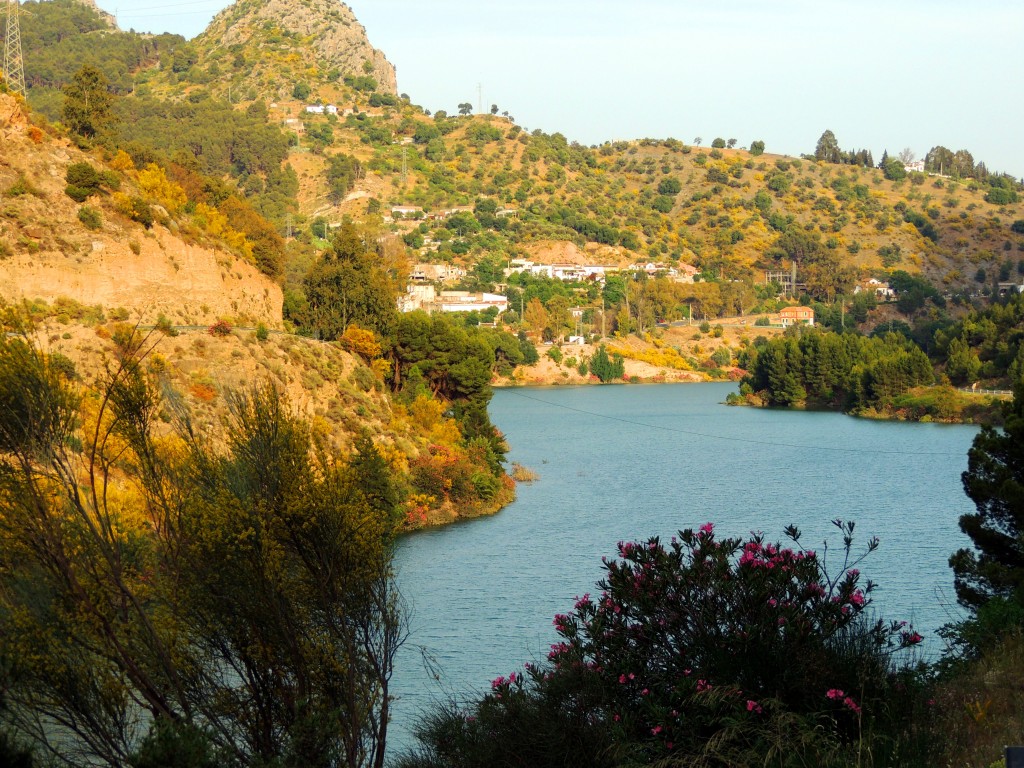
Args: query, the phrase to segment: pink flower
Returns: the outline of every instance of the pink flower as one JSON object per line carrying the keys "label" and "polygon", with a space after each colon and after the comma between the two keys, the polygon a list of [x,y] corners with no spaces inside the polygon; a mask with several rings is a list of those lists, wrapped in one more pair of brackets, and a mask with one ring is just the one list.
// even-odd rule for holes
{"label": "pink flower", "polygon": [[697,686],[696,690],[699,692],[703,692],[711,689],[712,686],[705,680],[699,679],[697,682]]}
{"label": "pink flower", "polygon": [[842,699],[845,695],[844,691],[837,689],[833,688],[828,690],[826,694],[827,698],[834,700]]}
{"label": "pink flower", "polygon": [[626,676],[627,675],[623,674],[619,676],[618,682],[621,684],[625,684],[627,680]]}
{"label": "pink flower", "polygon": [[843,703],[846,706],[856,714],[861,714],[861,709],[854,701],[851,697],[848,696],[844,698]]}
{"label": "pink flower", "polygon": [[900,634],[901,643],[905,646],[915,645],[920,643],[923,641],[923,637],[915,631],[911,630],[903,630]]}
{"label": "pink flower", "polygon": [[763,710],[761,706],[757,702],[753,700],[747,700],[746,707],[748,712],[753,712],[757,714],[761,714]]}
{"label": "pink flower", "polygon": [[616,712],[613,716],[613,721],[618,723],[621,719],[620,715]]}
{"label": "pink flower", "polygon": [[700,533],[705,534],[712,534],[714,529],[713,523],[708,522],[700,526]]}
{"label": "pink flower", "polygon": [[641,691],[641,695],[644,696],[650,695],[649,694],[649,689],[645,688]]}
{"label": "pink flower", "polygon": [[654,726],[651,730],[652,735],[657,735],[663,730],[661,725]]}
{"label": "pink flower", "polygon": [[865,599],[862,592],[860,590],[856,590],[851,594],[850,599],[850,603],[856,606],[861,607],[865,604]]}

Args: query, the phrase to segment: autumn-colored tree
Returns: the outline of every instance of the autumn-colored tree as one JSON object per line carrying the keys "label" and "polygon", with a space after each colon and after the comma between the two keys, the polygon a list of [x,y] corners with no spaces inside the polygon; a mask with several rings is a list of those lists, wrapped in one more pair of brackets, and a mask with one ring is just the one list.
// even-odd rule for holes
{"label": "autumn-colored tree", "polygon": [[373,331],[365,329],[353,324],[346,328],[340,339],[340,343],[345,350],[358,355],[368,362],[381,356],[382,350],[381,343]]}
{"label": "autumn-colored tree", "polygon": [[539,299],[535,297],[528,302],[524,311],[523,321],[527,328],[534,333],[539,333],[550,324],[549,314]]}

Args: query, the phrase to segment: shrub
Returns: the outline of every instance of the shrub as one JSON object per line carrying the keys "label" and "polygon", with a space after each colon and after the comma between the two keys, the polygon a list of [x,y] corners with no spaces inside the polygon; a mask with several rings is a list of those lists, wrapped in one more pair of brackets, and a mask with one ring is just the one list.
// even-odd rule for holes
{"label": "shrub", "polygon": [[208,332],[211,336],[222,337],[232,334],[232,325],[227,321],[222,319],[217,321],[208,328]]}
{"label": "shrub", "polygon": [[491,692],[466,710],[453,707],[429,718],[419,733],[426,749],[399,766],[467,765],[509,765],[500,756],[512,752],[527,766],[644,765],[666,760],[672,765],[746,765],[775,763],[764,758],[774,752],[787,755],[783,765],[828,763],[827,755],[870,735],[891,710],[899,714],[907,679],[891,660],[892,652],[920,643],[921,637],[904,623],[867,619],[871,582],[861,587],[857,565],[878,543],[873,539],[859,557],[852,550],[853,524],[837,520],[844,542],[839,573],[829,574],[817,554],[799,548],[799,530],[786,529],[796,548],[767,543],[762,535],[718,540],[711,524],[683,531],[666,546],[657,538],[619,545],[619,559],[605,559],[599,595],[578,598],[571,613],[553,619],[560,640],[551,647],[547,662],[493,681]]}
{"label": "shrub", "polygon": [[263,323],[261,322],[257,324],[255,331],[255,337],[258,341],[263,342],[267,341],[269,337],[269,328]]}
{"label": "shrub", "polygon": [[29,181],[24,174],[19,174],[15,181],[5,190],[5,195],[12,197],[16,197],[31,194],[41,198],[44,194]]}
{"label": "shrub", "polygon": [[65,192],[70,198],[76,202],[81,203],[85,202],[92,193],[93,195],[93,190],[69,184],[65,188]]}
{"label": "shrub", "polygon": [[101,179],[99,172],[89,163],[83,161],[69,165],[65,177],[67,184],[88,190],[90,194],[99,190]]}
{"label": "shrub", "polygon": [[100,212],[91,207],[83,205],[78,211],[78,219],[86,228],[94,231],[99,230],[102,226],[102,218]]}
{"label": "shrub", "polygon": [[158,317],[155,326],[160,332],[169,337],[175,337],[179,335],[179,331],[175,329],[172,323],[162,312]]}
{"label": "shrub", "polygon": [[367,366],[358,366],[351,372],[352,380],[360,390],[365,392],[370,390],[374,387],[375,379],[373,372]]}

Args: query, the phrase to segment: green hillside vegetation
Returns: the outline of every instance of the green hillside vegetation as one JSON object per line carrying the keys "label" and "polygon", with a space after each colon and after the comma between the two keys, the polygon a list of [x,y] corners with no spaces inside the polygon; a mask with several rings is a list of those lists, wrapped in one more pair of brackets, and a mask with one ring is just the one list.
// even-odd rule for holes
{"label": "green hillside vegetation", "polygon": [[[851,332],[835,333],[818,329],[794,329],[778,339],[760,339],[742,351],[740,365],[749,370],[732,402],[756,402],[768,405],[833,407],[864,415],[885,414],[917,419],[1001,423],[1000,399],[984,393],[985,389],[1009,390],[1024,374],[1024,295],[1014,294],[1001,301],[967,313],[960,319],[927,320],[912,327],[905,323],[880,325],[875,336],[867,337]],[[953,387],[981,387],[981,394],[959,391]],[[940,379],[938,388],[921,390],[936,377]]]}

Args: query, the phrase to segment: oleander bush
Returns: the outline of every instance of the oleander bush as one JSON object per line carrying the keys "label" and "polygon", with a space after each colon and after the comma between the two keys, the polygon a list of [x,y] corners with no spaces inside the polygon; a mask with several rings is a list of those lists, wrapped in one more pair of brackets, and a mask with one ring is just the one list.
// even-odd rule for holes
{"label": "oleander bush", "polygon": [[557,639],[545,661],[494,680],[489,693],[476,703],[448,706],[426,717],[418,731],[421,747],[397,763],[404,768],[427,766],[801,765],[845,765],[877,740],[879,752],[892,753],[895,733],[912,707],[915,685],[906,650],[922,639],[906,622],[885,622],[868,611],[873,583],[863,583],[857,565],[878,543],[873,539],[862,554],[853,553],[853,524],[836,520],[844,539],[838,571],[829,574],[822,556],[799,547],[799,530],[786,529],[794,548],[767,542],[763,535],[718,539],[711,524],[683,531],[666,544],[658,538],[619,544],[617,559],[606,559],[598,594],[579,597],[570,613],[554,617]]}

